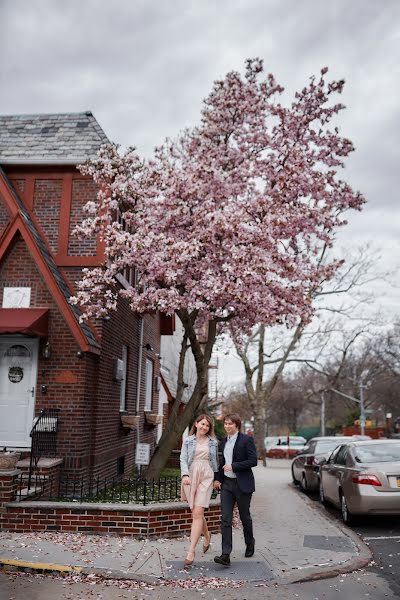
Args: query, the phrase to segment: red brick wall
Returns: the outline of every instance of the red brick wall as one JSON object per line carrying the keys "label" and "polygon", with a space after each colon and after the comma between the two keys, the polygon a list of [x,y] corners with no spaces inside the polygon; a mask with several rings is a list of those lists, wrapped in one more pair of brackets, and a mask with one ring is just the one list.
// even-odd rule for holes
{"label": "red brick wall", "polygon": [[3,233],[10,219],[10,215],[0,194],[0,238]]}
{"label": "red brick wall", "polygon": [[[131,311],[127,301],[120,299],[117,313],[112,314],[110,320],[103,321],[102,342],[102,351],[95,376],[98,384],[98,391],[94,422],[94,432],[95,440],[93,460],[93,474],[103,476],[115,474],[117,457],[125,456],[125,473],[130,474],[134,465],[134,452],[137,441],[137,432],[122,428],[120,418],[120,383],[113,380],[114,358],[122,358],[122,345],[128,346],[128,362],[126,396],[126,413],[136,414],[140,333],[140,318]],[[146,425],[143,413],[145,398],[145,357],[154,358],[154,376],[159,375],[159,361],[154,355],[159,352],[159,323],[158,316],[145,316],[143,345],[150,344],[154,352],[147,352],[143,348],[140,388],[139,414],[141,415],[138,440],[142,443],[150,443],[153,450],[155,444],[156,428]],[[158,394],[153,388],[153,411],[158,412]]]}
{"label": "red brick wall", "polygon": [[58,250],[59,226],[61,199],[63,187],[63,179],[44,179],[38,178],[35,180],[33,200],[33,210],[37,218],[42,230],[46,237],[51,250],[56,254]]}
{"label": "red brick wall", "polygon": [[[80,240],[71,234],[73,230],[85,217],[82,208],[90,200],[96,200],[96,188],[92,179],[83,177],[74,166],[70,167],[58,167],[56,171],[43,167],[32,168],[28,170],[23,167],[15,167],[8,172],[9,177],[25,203],[33,210],[42,232],[46,237],[50,247],[54,254],[74,256],[96,256],[96,239]],[[59,247],[60,228],[65,228],[67,237],[65,247]],[[62,207],[67,210],[61,217]]]}
{"label": "red brick wall", "polygon": [[96,241],[94,238],[81,240],[72,234],[75,227],[82,222],[86,215],[83,211],[83,206],[90,200],[96,200],[96,186],[92,179],[74,179],[72,185],[72,190],[71,207],[69,233],[68,255],[73,256],[87,256],[96,255]]}
{"label": "red brick wall", "polygon": [[[26,286],[31,288],[31,307],[49,307],[49,326],[48,339],[51,349],[51,359],[44,359],[39,351],[38,377],[36,389],[35,413],[38,414],[42,408],[51,407],[60,408],[60,424],[58,438],[58,455],[65,458],[65,465],[68,473],[72,464],[82,471],[89,468],[91,428],[90,420],[91,406],[95,398],[93,380],[89,383],[86,375],[87,363],[93,361],[93,357],[79,359],[76,354],[79,348],[68,327],[54,299],[48,289],[22,238],[17,238],[10,248],[5,258],[0,265],[0,305],[2,304],[3,288],[7,286]],[[41,385],[47,385],[47,393],[41,393]],[[72,382],[66,383],[66,378]],[[64,376],[69,372],[69,377]]]}
{"label": "red brick wall", "polygon": [[0,471],[0,525],[1,523],[1,515],[4,510],[4,504],[7,503],[15,501],[18,485],[18,480],[20,472],[17,470]]}
{"label": "red brick wall", "polygon": [[[13,532],[46,531],[80,532],[90,534],[114,534],[122,536],[153,537],[177,537],[190,532],[191,514],[189,506],[177,503],[158,505],[155,510],[150,507],[132,508],[115,505],[78,504],[44,503],[23,502],[9,504],[5,506],[5,511],[0,519],[0,529]],[[212,504],[205,512],[209,530],[213,532],[218,532],[220,528],[220,504]]]}
{"label": "red brick wall", "polygon": [[[61,408],[58,455],[64,459],[64,470],[67,474],[111,476],[116,475],[117,459],[125,456],[125,473],[129,475],[134,465],[134,452],[137,441],[137,432],[122,428],[120,420],[120,383],[113,381],[114,358],[122,358],[122,345],[129,347],[129,362],[127,388],[127,413],[136,414],[138,364],[140,349],[140,318],[131,311],[126,300],[120,300],[117,314],[113,314],[108,321],[98,320],[95,324],[102,346],[101,355],[87,354],[82,358],[77,357],[78,346],[28,251],[22,239],[17,239],[0,265],[0,306],[2,299],[2,289],[6,286],[31,287],[31,307],[50,307],[49,340],[52,351],[51,358],[47,360],[40,358],[35,413],[48,406]],[[82,217],[82,206],[88,201],[95,198],[95,187],[91,180],[82,178],[75,169],[61,169],[55,173],[45,169],[38,168],[26,173],[21,169],[10,172],[10,176],[22,195],[23,201],[33,209],[54,253],[58,251],[61,202],[69,202],[67,190],[72,176],[71,207],[68,247],[70,256],[94,255],[94,245],[92,241],[82,243],[69,234]],[[151,344],[153,351],[143,350],[140,389],[139,412],[141,416],[138,441],[149,443],[154,447],[156,430],[145,423],[143,412],[145,393],[145,356],[154,360],[154,377],[159,375],[159,319],[158,315],[146,315],[144,319],[144,332],[143,345]],[[73,287],[81,275],[81,266],[71,265],[61,270]],[[153,388],[153,411],[158,413],[158,392]],[[47,385],[47,394],[40,394],[40,385]]]}

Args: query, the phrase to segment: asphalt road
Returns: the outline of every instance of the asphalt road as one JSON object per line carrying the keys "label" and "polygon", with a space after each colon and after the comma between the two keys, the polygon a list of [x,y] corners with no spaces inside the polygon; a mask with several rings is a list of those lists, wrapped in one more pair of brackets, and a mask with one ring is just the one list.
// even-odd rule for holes
{"label": "asphalt road", "polygon": [[400,517],[391,517],[368,519],[353,528],[363,539],[369,546],[373,554],[375,564],[370,567],[370,571],[374,572],[384,577],[392,590],[400,597]]}
{"label": "asphalt road", "polygon": [[[400,516],[392,516],[390,517],[363,517],[359,521],[352,529],[359,535],[370,548],[373,554],[374,562],[367,570],[371,574],[373,573],[385,580],[390,589],[394,593],[396,598],[400,598]],[[340,513],[337,509],[328,506],[326,510],[333,517],[341,521]],[[319,502],[318,496],[313,495],[309,497],[317,503]]]}

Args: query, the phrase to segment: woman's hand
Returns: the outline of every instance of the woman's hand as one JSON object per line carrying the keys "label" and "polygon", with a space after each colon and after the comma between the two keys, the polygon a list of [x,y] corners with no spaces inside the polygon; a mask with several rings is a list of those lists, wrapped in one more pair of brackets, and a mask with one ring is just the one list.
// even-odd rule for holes
{"label": "woman's hand", "polygon": [[216,479],[213,483],[213,486],[214,490],[220,490],[221,488],[221,483],[217,480]]}
{"label": "woman's hand", "polygon": [[191,481],[189,476],[185,475],[182,479],[183,486],[184,485],[191,485]]}

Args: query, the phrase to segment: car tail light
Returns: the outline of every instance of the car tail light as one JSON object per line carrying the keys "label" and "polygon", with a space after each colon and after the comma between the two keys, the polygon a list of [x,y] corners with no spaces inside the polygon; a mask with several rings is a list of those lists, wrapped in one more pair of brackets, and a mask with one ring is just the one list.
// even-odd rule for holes
{"label": "car tail light", "polygon": [[382,485],[377,476],[376,475],[366,474],[356,474],[358,475],[353,475],[352,479],[353,483],[370,485],[378,487]]}
{"label": "car tail light", "polygon": [[314,456],[308,456],[306,460],[306,464],[310,466],[314,466],[318,464],[318,462],[315,458]]}

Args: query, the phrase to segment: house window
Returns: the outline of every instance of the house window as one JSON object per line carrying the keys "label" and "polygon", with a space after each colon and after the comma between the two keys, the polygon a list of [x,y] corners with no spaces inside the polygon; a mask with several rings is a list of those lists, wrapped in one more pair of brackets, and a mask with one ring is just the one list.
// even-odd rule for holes
{"label": "house window", "polygon": [[154,365],[151,359],[146,358],[145,382],[145,402],[144,411],[151,411],[152,407],[153,383],[153,377]]}
{"label": "house window", "polygon": [[120,412],[126,411],[126,404],[127,382],[127,375],[128,353],[128,347],[123,345],[122,350],[123,374],[123,378],[120,385]]}
{"label": "house window", "polygon": [[117,476],[119,476],[124,475],[125,469],[125,456],[122,456],[117,458]]}

